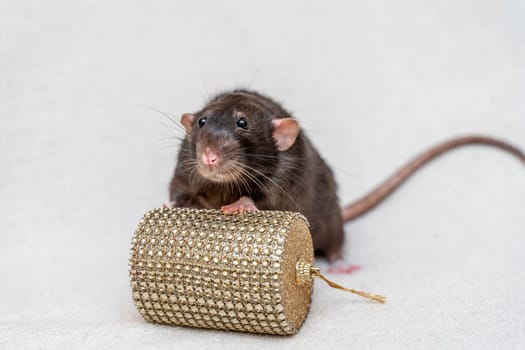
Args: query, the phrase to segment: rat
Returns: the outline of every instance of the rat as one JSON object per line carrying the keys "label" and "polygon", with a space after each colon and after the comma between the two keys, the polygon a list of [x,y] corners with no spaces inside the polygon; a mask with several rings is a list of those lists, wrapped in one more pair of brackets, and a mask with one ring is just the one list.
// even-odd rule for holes
{"label": "rat", "polygon": [[368,194],[352,203],[341,208],[337,194],[337,187],[333,172],[320,155],[295,118],[276,101],[256,91],[240,89],[219,94],[213,98],[198,112],[182,114],[180,121],[186,133],[181,145],[173,177],[170,183],[170,200],[175,207],[219,209],[228,214],[241,214],[245,211],[260,210],[279,210],[300,212],[309,220],[315,254],[325,256],[330,264],[329,272],[350,273],[359,267],[350,265],[343,259],[344,223],[366,213],[378,205],[418,169],[431,160],[451,149],[468,144],[483,144],[493,146],[512,153],[525,162],[525,154],[514,146],[503,141],[485,136],[469,136],[459,137],[433,147],[410,162]]}

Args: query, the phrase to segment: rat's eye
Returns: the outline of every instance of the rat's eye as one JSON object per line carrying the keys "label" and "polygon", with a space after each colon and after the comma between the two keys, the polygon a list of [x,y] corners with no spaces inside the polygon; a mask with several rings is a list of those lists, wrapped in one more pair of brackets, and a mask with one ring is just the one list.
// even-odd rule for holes
{"label": "rat's eye", "polygon": [[202,117],[198,120],[198,124],[199,128],[201,128],[206,124],[207,120],[207,118],[206,117]]}
{"label": "rat's eye", "polygon": [[248,123],[246,119],[245,118],[241,118],[236,122],[236,126],[243,129],[247,129],[248,127]]}

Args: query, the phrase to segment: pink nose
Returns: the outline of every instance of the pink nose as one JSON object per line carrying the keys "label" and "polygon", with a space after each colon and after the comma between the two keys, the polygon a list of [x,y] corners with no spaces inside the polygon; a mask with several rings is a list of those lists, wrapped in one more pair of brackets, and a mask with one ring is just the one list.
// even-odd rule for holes
{"label": "pink nose", "polygon": [[207,147],[205,151],[202,154],[201,159],[202,157],[202,161],[205,165],[209,165],[212,166],[218,164],[219,158],[218,154],[212,150],[208,147]]}

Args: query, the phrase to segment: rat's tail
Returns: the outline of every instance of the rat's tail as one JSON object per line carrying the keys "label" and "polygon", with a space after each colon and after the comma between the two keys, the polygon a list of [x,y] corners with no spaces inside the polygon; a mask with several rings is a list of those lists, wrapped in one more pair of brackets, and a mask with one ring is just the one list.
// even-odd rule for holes
{"label": "rat's tail", "polygon": [[435,146],[418,156],[400,169],[371,192],[352,203],[342,208],[341,214],[344,222],[354,219],[376,207],[379,204],[420,168],[433,159],[450,150],[464,145],[477,144],[487,145],[499,148],[513,154],[517,157],[525,164],[525,153],[518,148],[504,141],[489,137],[472,135],[473,136],[464,136],[455,138]]}

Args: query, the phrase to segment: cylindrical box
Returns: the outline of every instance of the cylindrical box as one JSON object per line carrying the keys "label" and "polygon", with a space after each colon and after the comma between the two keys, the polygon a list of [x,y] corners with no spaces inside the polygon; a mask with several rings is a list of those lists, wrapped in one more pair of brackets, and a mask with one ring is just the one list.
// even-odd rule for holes
{"label": "cylindrical box", "polygon": [[314,259],[312,242],[306,219],[300,213],[268,211],[259,211],[226,215],[218,211],[181,208],[158,208],[145,213],[134,235],[131,251],[130,266],[131,285],[136,306],[146,321],[166,324],[195,327],[283,335],[295,334],[305,319],[311,302],[312,281],[307,270],[308,278],[300,278],[302,266],[312,266]]}

